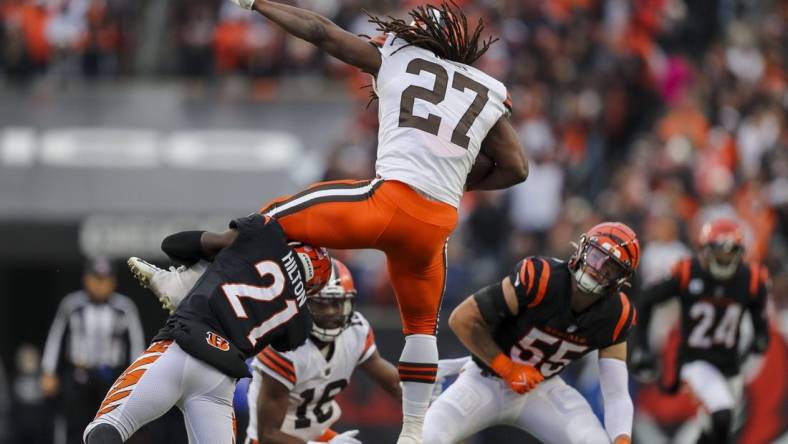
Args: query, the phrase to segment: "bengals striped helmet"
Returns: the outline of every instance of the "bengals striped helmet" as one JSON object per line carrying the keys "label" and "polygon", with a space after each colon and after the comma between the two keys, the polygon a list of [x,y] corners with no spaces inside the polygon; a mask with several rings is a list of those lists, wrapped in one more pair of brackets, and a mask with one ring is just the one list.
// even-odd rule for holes
{"label": "bengals striped helmet", "polygon": [[321,341],[330,342],[340,335],[343,330],[349,326],[354,310],[356,291],[351,273],[343,263],[336,259],[332,259],[331,275],[326,285],[317,293],[308,298],[308,304],[313,320],[312,335]]}
{"label": "bengals striped helmet", "polygon": [[327,250],[322,247],[316,247],[298,242],[291,242],[289,245],[299,259],[303,267],[304,273],[306,291],[307,295],[315,294],[323,288],[328,281],[331,274],[331,259]]}
{"label": "bengals striped helmet", "polygon": [[735,272],[741,262],[745,250],[744,233],[742,227],[734,220],[727,218],[720,218],[706,223],[702,226],[699,238],[699,242],[701,249],[701,256],[710,273],[716,278],[722,280],[729,279]]}
{"label": "bengals striped helmet", "polygon": [[569,262],[569,266],[573,273],[578,286],[582,290],[589,293],[606,294],[617,291],[628,282],[639,264],[640,256],[640,246],[636,235],[633,230],[623,223],[615,222],[605,222],[595,226],[581,236],[579,245],[576,245],[576,250]]}

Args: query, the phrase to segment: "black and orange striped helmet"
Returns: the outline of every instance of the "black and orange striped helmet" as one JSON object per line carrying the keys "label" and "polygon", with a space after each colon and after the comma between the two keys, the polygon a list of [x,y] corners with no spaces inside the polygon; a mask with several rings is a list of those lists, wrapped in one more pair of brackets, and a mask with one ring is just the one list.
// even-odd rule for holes
{"label": "black and orange striped helmet", "polygon": [[627,284],[639,264],[640,258],[640,246],[635,232],[625,224],[617,222],[603,222],[593,227],[581,236],[580,242],[569,262],[569,267],[573,272],[579,288],[586,292],[603,294],[616,291]]}
{"label": "black and orange striped helmet", "polygon": [[303,265],[306,291],[307,295],[314,294],[318,292],[325,286],[329,279],[332,271],[331,258],[327,250],[322,247],[316,247],[299,242],[291,242],[289,245],[292,249]]}
{"label": "black and orange striped helmet", "polygon": [[347,266],[337,259],[331,259],[331,274],[327,283],[320,291],[308,298],[308,304],[313,320],[312,335],[321,341],[328,342],[332,341],[341,334],[343,330],[349,326],[353,315],[357,291],[354,285],[353,278]]}
{"label": "black and orange striped helmet", "polygon": [[715,278],[725,280],[732,277],[741,263],[745,252],[745,240],[744,231],[739,223],[732,219],[723,217],[706,223],[702,226],[699,238],[699,243],[701,250],[702,263]]}

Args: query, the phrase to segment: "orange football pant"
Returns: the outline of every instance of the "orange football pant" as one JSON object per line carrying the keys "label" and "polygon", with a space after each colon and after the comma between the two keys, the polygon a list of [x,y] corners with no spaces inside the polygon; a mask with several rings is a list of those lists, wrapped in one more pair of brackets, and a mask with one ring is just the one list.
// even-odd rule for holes
{"label": "orange football pant", "polygon": [[445,284],[446,268],[446,243],[457,222],[457,210],[451,205],[426,198],[404,183],[390,180],[376,179],[322,182],[314,184],[302,192],[273,200],[261,209],[261,213],[277,218],[288,238],[317,246],[338,249],[377,249],[385,252],[389,273],[399,306],[404,333],[434,335]]}

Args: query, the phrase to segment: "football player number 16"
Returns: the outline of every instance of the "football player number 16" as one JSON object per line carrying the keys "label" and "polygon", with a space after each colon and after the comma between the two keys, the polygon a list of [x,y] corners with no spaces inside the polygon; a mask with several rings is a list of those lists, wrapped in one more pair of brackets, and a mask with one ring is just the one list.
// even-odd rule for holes
{"label": "football player number 16", "polygon": [[[241,298],[247,298],[261,302],[270,302],[281,296],[285,286],[285,277],[280,265],[273,261],[263,261],[256,264],[255,268],[262,279],[270,275],[273,281],[267,286],[259,286],[229,283],[222,285],[222,289],[236,316],[240,319],[248,319],[248,314],[242,303]],[[252,346],[256,346],[257,340],[275,328],[286,322],[298,313],[298,307],[296,302],[292,300],[287,300],[285,308],[251,329],[247,337]]]}
{"label": "football player number 16", "polygon": [[[449,75],[445,68],[438,64],[417,57],[409,63],[406,69],[408,73],[418,75],[424,72],[434,75],[435,81],[432,89],[411,85],[404,90],[401,96],[401,103],[399,121],[399,126],[415,128],[437,136],[439,131],[441,120],[439,116],[432,114],[422,117],[413,114],[415,99],[420,99],[432,104],[437,105],[445,100]],[[469,147],[470,139],[467,134],[476,119],[482,111],[489,99],[489,89],[483,85],[464,75],[455,71],[452,82],[452,89],[464,92],[470,90],[476,93],[474,100],[460,119],[452,133],[451,142],[465,149]]]}
{"label": "football player number 16", "polygon": [[[587,350],[588,346],[576,344],[559,338],[546,333],[536,328],[532,328],[518,343],[513,346],[510,355],[514,361],[537,368],[544,377],[548,377],[560,371],[561,369]],[[556,344],[559,344],[557,350],[548,356],[546,356],[545,349],[550,350],[554,349]],[[530,356],[527,360],[525,352],[529,352]]]}

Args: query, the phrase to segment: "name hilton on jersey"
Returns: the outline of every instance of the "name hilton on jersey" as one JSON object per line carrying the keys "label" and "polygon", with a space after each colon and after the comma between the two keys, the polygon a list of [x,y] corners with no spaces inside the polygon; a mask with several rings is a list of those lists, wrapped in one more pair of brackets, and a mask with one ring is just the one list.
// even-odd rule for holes
{"label": "name hilton on jersey", "polygon": [[297,302],[299,307],[303,306],[306,300],[305,290],[302,275],[291,250],[281,259],[284,265],[289,278],[292,284],[293,290],[296,296]]}

